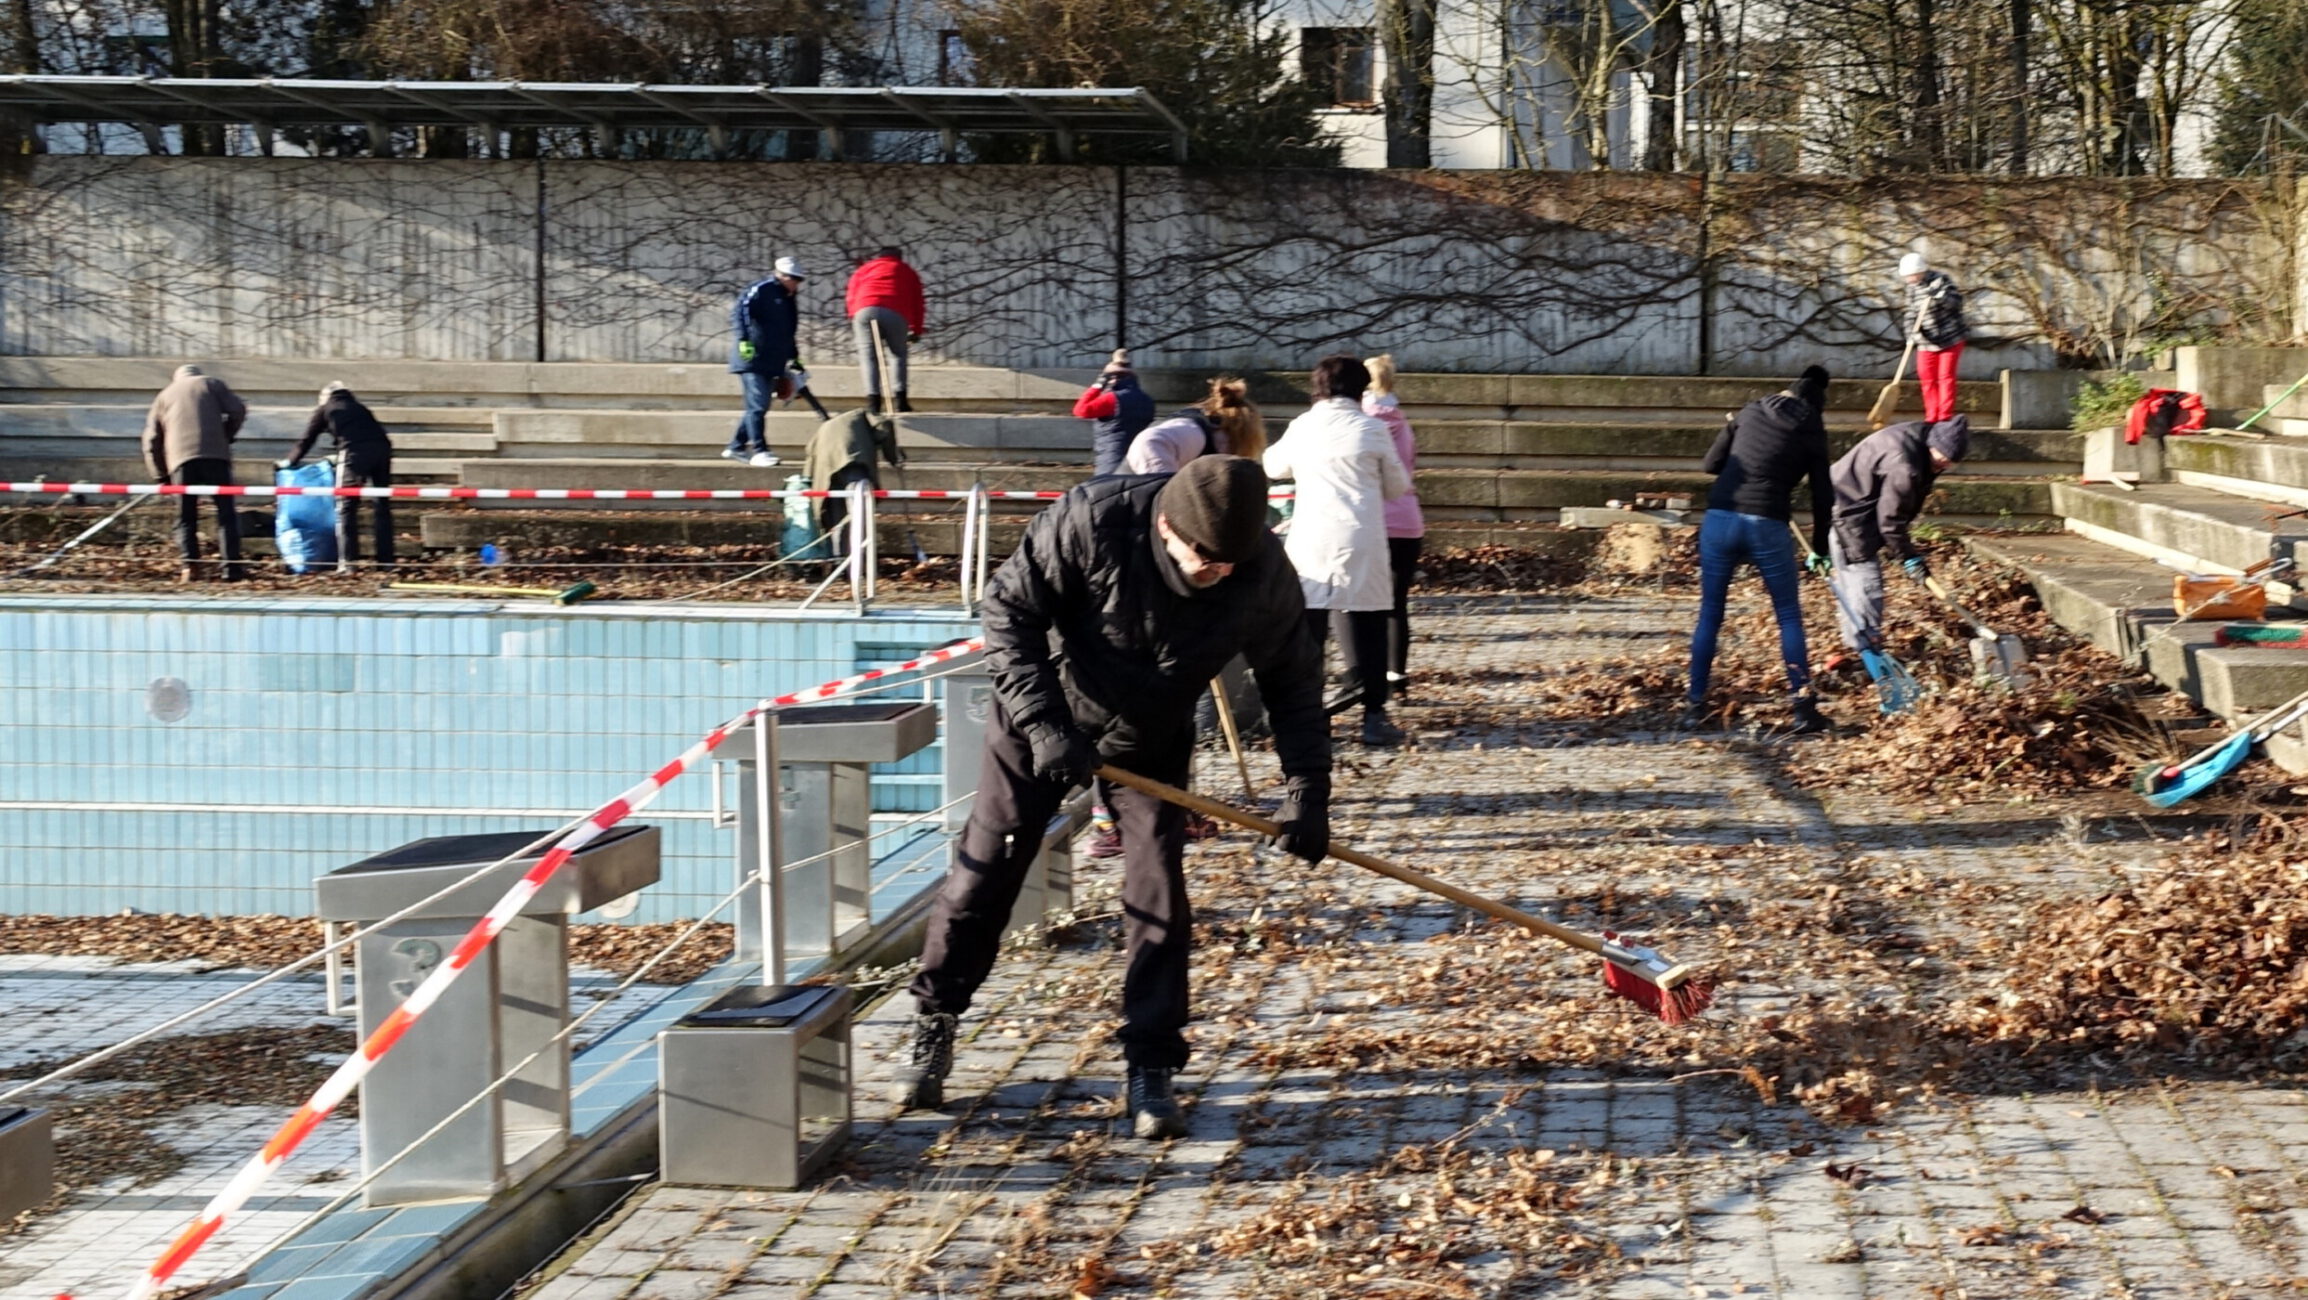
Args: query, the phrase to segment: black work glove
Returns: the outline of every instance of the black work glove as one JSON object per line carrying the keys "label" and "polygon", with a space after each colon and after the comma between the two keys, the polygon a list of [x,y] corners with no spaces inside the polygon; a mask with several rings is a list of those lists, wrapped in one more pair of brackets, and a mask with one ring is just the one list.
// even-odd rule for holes
{"label": "black work glove", "polygon": [[1096,751],[1087,737],[1071,723],[1036,722],[1025,727],[1024,733],[1031,750],[1033,775],[1038,779],[1071,787],[1087,784],[1097,763]]}
{"label": "black work glove", "polygon": [[1268,843],[1308,862],[1320,861],[1328,851],[1330,835],[1328,812],[1332,782],[1328,775],[1291,777],[1287,783],[1285,797],[1273,820],[1280,826],[1280,833],[1268,838]]}

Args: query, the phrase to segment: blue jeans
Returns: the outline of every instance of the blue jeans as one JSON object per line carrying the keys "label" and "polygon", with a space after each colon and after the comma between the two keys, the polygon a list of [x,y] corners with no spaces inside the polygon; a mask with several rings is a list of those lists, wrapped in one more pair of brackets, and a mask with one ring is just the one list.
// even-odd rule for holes
{"label": "blue jeans", "polygon": [[1800,571],[1788,522],[1728,511],[1708,510],[1704,517],[1700,535],[1701,607],[1691,643],[1689,700],[1703,702],[1709,685],[1730,584],[1741,562],[1753,563],[1762,578],[1773,605],[1791,694],[1802,695],[1809,685],[1807,649],[1798,593]]}
{"label": "blue jeans", "polygon": [[748,371],[739,373],[746,405],[745,410],[728,445],[728,450],[749,453],[767,450],[762,420],[774,399],[776,377]]}

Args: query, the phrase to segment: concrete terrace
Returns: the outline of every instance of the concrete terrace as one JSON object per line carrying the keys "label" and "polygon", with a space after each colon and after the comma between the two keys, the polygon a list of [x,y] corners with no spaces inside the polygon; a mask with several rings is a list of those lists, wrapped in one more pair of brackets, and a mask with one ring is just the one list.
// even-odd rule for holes
{"label": "concrete terrace", "polygon": [[[1669,1030],[1599,993],[1593,966],[1353,867],[1253,857],[1239,838],[1204,844],[1188,860],[1202,925],[1189,1138],[1160,1147],[1130,1139],[1113,1113],[1122,1065],[1106,1040],[1118,983],[1112,867],[1083,861],[1076,923],[1009,951],[972,1015],[945,1112],[897,1114],[880,1098],[910,1007],[885,1001],[859,1026],[859,1130],[837,1171],[799,1193],[652,1186],[532,1281],[528,1300],[844,1300],[904,1296],[1537,1296],[1651,1297],[2262,1296],[2302,1283],[2308,1098],[2289,1086],[2073,1079],[1893,1090],[1843,1105],[1836,1125],[1741,1076],[1734,1034],[1822,998],[1855,1000],[1848,1049],[1822,1056],[1812,1101],[1836,1099],[1835,1070],[1895,1070],[1915,1015],[1998,963],[2024,906],[2156,869],[2168,842],[2199,823],[2116,797],[1916,804],[1789,776],[1790,743],[1757,733],[1690,735],[1531,709],[1533,668],[1670,652],[1691,619],[1687,600],[1646,593],[1620,598],[1422,601],[1408,750],[1343,756],[1335,831],[1344,840],[1577,925],[1639,927],[1662,947],[1734,973],[1715,1012],[1698,1026]],[[1238,793],[1230,762],[1206,753],[1198,784],[1220,797]],[[1855,718],[1869,701],[1845,696],[1830,711]]]}

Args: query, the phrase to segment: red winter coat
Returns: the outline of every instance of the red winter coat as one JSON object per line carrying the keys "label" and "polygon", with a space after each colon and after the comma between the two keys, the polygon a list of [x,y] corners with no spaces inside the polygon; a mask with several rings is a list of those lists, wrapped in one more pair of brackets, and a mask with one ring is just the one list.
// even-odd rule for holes
{"label": "red winter coat", "polygon": [[878,256],[863,262],[849,279],[846,291],[845,314],[852,316],[865,307],[877,306],[894,310],[906,320],[910,334],[926,333],[924,291],[918,274],[898,257]]}
{"label": "red winter coat", "polygon": [[2177,390],[2151,389],[2130,408],[2126,424],[2126,443],[2137,444],[2144,434],[2162,435],[2183,435],[2200,431],[2206,426],[2207,411],[2199,394]]}

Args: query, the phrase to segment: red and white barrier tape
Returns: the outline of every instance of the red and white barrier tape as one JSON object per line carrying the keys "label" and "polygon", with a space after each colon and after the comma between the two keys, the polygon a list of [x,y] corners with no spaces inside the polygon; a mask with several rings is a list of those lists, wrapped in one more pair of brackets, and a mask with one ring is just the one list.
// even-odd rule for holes
{"label": "red and white barrier tape", "polygon": [[[406,500],[517,500],[678,501],[773,500],[845,497],[844,491],[813,489],[621,489],[599,488],[489,488],[451,485],[349,486],[128,484],[124,483],[71,483],[0,481],[0,492],[58,495],[109,496],[273,497],[329,497]],[[965,501],[973,494],[966,490],[876,490],[867,494],[876,499]],[[978,495],[989,500],[1057,500],[1066,494],[1056,490],[987,490]],[[1270,497],[1289,498],[1291,491],[1274,490]]]}
{"label": "red and white barrier tape", "polygon": [[[129,484],[125,483],[67,483],[0,481],[0,492],[91,496],[342,497],[424,500],[637,500],[660,501],[705,500],[771,500],[840,497],[848,494],[837,490],[739,489],[490,488],[446,485],[346,486]],[[973,494],[966,490],[877,490],[869,494],[878,499],[966,500]],[[1061,491],[988,490],[980,495],[994,500],[1054,500],[1066,495]]]}
{"label": "red and white barrier tape", "polygon": [[742,726],[771,709],[846,695],[876,681],[914,671],[978,651],[985,645],[981,636],[931,650],[899,665],[871,670],[800,691],[763,700],[712,731],[665,766],[592,813],[539,859],[461,940],[447,961],[437,967],[275,1133],[125,1294],[128,1300],[151,1300],[254,1194],[325,1118],[348,1097],[363,1078],[521,910],[549,878],[577,852],[612,827],[648,804],[672,781],[697,764]]}

